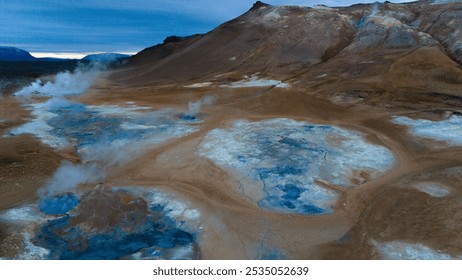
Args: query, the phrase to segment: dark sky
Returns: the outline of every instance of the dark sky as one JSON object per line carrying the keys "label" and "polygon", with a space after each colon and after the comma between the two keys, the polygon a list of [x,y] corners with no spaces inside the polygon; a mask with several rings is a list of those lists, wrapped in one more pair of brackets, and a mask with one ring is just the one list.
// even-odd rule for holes
{"label": "dark sky", "polygon": [[[251,7],[255,0],[229,0],[225,1],[217,0],[0,0],[0,46],[13,46],[25,49],[31,52],[68,52],[75,53],[98,52],[137,52],[144,48],[161,42],[166,36],[173,35],[181,36],[207,32],[222,23],[238,16],[246,11]],[[292,4],[310,6],[321,3],[330,6],[342,6],[349,5],[358,1],[350,0],[270,0],[262,2],[277,5]],[[360,2],[375,2],[364,0]],[[406,2],[398,0],[394,2]]]}

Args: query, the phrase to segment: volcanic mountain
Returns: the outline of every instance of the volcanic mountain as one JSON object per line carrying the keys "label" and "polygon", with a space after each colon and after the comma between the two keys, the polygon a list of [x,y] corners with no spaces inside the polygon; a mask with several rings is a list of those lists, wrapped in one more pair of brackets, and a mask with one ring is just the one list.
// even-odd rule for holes
{"label": "volcanic mountain", "polygon": [[437,92],[452,102],[459,102],[457,98],[461,93],[459,85],[462,81],[462,43],[460,39],[462,32],[462,2],[427,0],[404,4],[380,3],[355,5],[348,7],[331,8],[323,6],[308,7],[292,6],[271,6],[257,1],[248,12],[239,17],[223,24],[206,34],[181,38],[172,36],[159,45],[145,49],[130,59],[132,67],[113,75],[113,79],[123,84],[142,85],[165,83],[181,83],[194,81],[220,82],[224,80],[235,80],[258,72],[263,76],[312,87],[313,91],[325,95],[336,95],[340,90],[343,95],[380,99],[382,95],[391,95],[408,100],[422,94],[427,98]]}

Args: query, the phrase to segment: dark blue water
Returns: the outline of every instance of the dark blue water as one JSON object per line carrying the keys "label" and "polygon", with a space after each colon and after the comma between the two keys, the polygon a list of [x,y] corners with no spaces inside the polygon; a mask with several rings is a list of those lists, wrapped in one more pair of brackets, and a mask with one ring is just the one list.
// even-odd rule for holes
{"label": "dark blue water", "polygon": [[120,127],[122,123],[129,121],[129,118],[121,116],[108,116],[100,114],[95,111],[89,110],[85,105],[73,103],[67,106],[52,110],[52,112],[58,115],[47,122],[53,129],[51,132],[55,135],[71,140],[79,147],[94,144],[98,142],[105,142],[109,143],[117,139],[140,139],[143,135],[145,131],[143,130],[125,130]]}
{"label": "dark blue water", "polygon": [[[110,143],[116,140],[139,140],[155,134],[166,133],[179,125],[176,115],[167,113],[163,114],[158,112],[144,113],[131,113],[114,115],[108,114],[102,114],[96,110],[89,109],[86,105],[77,103],[70,103],[65,106],[50,109],[50,112],[55,113],[57,116],[47,121],[47,124],[53,128],[50,132],[57,136],[67,139],[79,148],[89,145],[101,143]],[[131,127],[130,129],[120,126],[123,124]]]}
{"label": "dark blue water", "polygon": [[314,205],[311,205],[305,204],[303,205],[302,206],[302,212],[306,214],[311,214],[313,215],[325,213],[326,211],[323,209]]}
{"label": "dark blue water", "polygon": [[182,119],[185,120],[189,121],[193,121],[197,119],[196,116],[187,114],[186,114],[184,115],[183,115]]}
{"label": "dark blue water", "polygon": [[308,190],[306,186],[312,184],[312,175],[319,174],[328,152],[330,156],[334,156],[339,152],[334,149],[330,148],[328,143],[318,141],[309,137],[304,138],[299,136],[307,132],[320,133],[319,129],[329,134],[333,127],[324,125],[305,125],[298,130],[291,128],[279,130],[276,135],[270,131],[258,131],[255,136],[255,142],[258,146],[259,153],[245,155],[236,155],[236,160],[244,164],[248,162],[248,158],[260,160],[267,166],[269,162],[273,162],[274,166],[261,168],[253,168],[251,172],[251,179],[260,180],[263,184],[263,190],[267,195],[257,203],[262,208],[279,210],[283,212],[316,215],[326,213],[328,210],[306,202],[307,199],[301,196]]}
{"label": "dark blue water", "polygon": [[69,211],[75,208],[79,203],[78,197],[71,193],[64,194],[48,197],[42,198],[39,203],[39,209],[45,214],[50,215],[54,215],[65,214]]}
{"label": "dark blue water", "polygon": [[[177,227],[174,221],[165,214],[164,207],[159,205],[158,207],[153,207],[141,216],[134,212],[128,214],[129,220],[121,221],[116,226],[109,228],[94,226],[89,230],[84,221],[75,224],[72,216],[67,215],[63,217],[50,220],[43,225],[32,240],[34,244],[49,250],[49,259],[64,260],[109,260],[130,258],[132,254],[139,252],[150,257],[161,257],[166,250],[188,246],[192,246],[195,242],[194,234]],[[92,213],[80,213],[79,219]],[[53,206],[49,209],[44,207],[48,210],[57,210]],[[51,202],[47,207],[55,204]],[[57,198],[64,200],[63,196]],[[76,207],[77,213],[80,208]]]}
{"label": "dark blue water", "polygon": [[355,24],[356,28],[360,28],[363,27],[367,19],[367,17],[364,17],[362,18]]}
{"label": "dark blue water", "polygon": [[297,187],[296,185],[292,184],[287,184],[285,185],[278,185],[277,187],[285,193],[282,197],[282,198],[290,200],[295,200],[299,198],[301,193],[302,193],[306,190]]}
{"label": "dark blue water", "polygon": [[246,157],[242,155],[238,155],[237,158],[240,162],[245,163],[247,162],[247,158]]}
{"label": "dark blue water", "polygon": [[263,208],[272,209],[279,209],[284,211],[282,212],[295,212],[301,214],[313,215],[317,215],[326,213],[326,210],[315,205],[309,204],[300,199],[296,198],[292,196],[288,197],[284,195],[280,196],[271,195],[264,198],[258,202],[258,205]]}
{"label": "dark blue water", "polygon": [[191,245],[194,241],[194,237],[191,233],[160,223],[148,220],[134,230],[130,232],[118,227],[104,232],[90,235],[77,226],[69,227],[69,216],[64,218],[53,220],[44,225],[34,239],[34,243],[39,246],[46,248],[50,251],[49,259],[69,259],[76,260],[80,259],[93,260],[106,260],[123,259],[146,248],[161,252],[162,250]]}

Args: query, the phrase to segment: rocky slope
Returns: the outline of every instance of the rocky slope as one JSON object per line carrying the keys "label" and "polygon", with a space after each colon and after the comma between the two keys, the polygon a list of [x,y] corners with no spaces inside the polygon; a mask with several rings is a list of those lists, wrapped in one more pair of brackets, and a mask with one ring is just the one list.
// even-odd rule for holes
{"label": "rocky slope", "polygon": [[113,79],[120,84],[137,85],[199,81],[219,82],[240,79],[245,75],[251,75],[258,72],[263,76],[276,78],[311,87],[311,92],[336,96],[373,99],[397,95],[411,102],[418,95],[432,99],[432,94],[438,93],[459,104],[459,85],[462,81],[462,42],[460,38],[462,27],[462,3],[446,1],[440,3],[432,1],[420,1],[405,4],[359,4],[348,7],[334,8],[325,7],[273,6],[258,2],[245,14],[220,26],[204,35],[197,35],[179,40],[167,40],[162,44],[144,50],[132,58],[132,67],[113,75]]}

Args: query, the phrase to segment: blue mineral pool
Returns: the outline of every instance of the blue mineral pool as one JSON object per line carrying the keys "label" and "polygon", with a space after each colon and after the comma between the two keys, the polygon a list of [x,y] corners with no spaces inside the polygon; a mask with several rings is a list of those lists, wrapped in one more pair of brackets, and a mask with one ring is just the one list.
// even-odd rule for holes
{"label": "blue mineral pool", "polygon": [[[63,260],[68,259],[94,260],[131,259],[136,253],[141,258],[149,259],[172,258],[168,253],[172,250],[183,249],[190,252],[186,257],[194,258],[196,253],[194,251],[196,239],[195,234],[178,225],[168,214],[166,204],[150,208],[142,198],[136,198],[137,207],[131,208],[133,204],[128,203],[125,207],[100,213],[98,209],[80,207],[88,196],[84,196],[82,203],[76,207],[72,214],[49,220],[40,226],[36,234],[32,239],[33,245],[48,249],[47,259]],[[63,214],[69,211],[70,205],[79,201],[71,193],[43,200],[40,205],[40,210],[47,214]],[[105,220],[116,219],[115,225],[109,227],[106,221],[100,222],[89,227],[87,223],[95,213],[100,216],[106,213]],[[103,194],[102,197],[92,196],[93,202],[103,201],[112,195]],[[113,205],[120,205],[117,198]],[[93,207],[99,207],[97,202]],[[119,212],[123,212],[121,217]]]}
{"label": "blue mineral pool", "polygon": [[62,194],[48,197],[42,198],[39,203],[39,208],[42,213],[49,215],[56,215],[65,214],[76,207],[79,203],[79,200],[77,196],[71,193]]}
{"label": "blue mineral pool", "polygon": [[11,130],[10,135],[17,135],[25,133],[30,133],[35,135],[45,143],[53,147],[58,148],[73,146],[79,149],[100,145],[109,146],[113,143],[127,142],[138,143],[143,141],[149,143],[159,143],[175,137],[180,137],[197,129],[193,126],[192,117],[178,118],[179,112],[169,109],[153,111],[145,107],[94,106],[90,106],[58,98],[52,98],[45,102],[33,104],[29,107],[34,118],[28,122]]}
{"label": "blue mineral pool", "polygon": [[341,188],[347,188],[353,185],[351,179],[354,171],[359,170],[370,172],[372,176],[389,168],[394,164],[393,153],[384,147],[366,142],[361,133],[329,125],[321,125],[289,119],[268,119],[260,121],[239,120],[231,123],[230,127],[214,129],[205,136],[198,148],[199,155],[207,157],[221,167],[238,177],[239,188],[248,197],[255,201],[259,207],[279,212],[312,215],[332,213],[339,196],[337,191],[319,184],[317,179],[321,179]]}
{"label": "blue mineral pool", "polygon": [[194,241],[194,237],[191,233],[178,229],[166,224],[148,219],[142,224],[132,231],[127,231],[119,227],[100,233],[89,235],[77,226],[73,227],[69,226],[69,217],[64,217],[59,219],[53,220],[44,225],[35,238],[34,243],[49,250],[49,259],[69,259],[74,260],[78,259],[87,260],[108,260],[128,258],[133,254],[138,252],[143,249],[150,248],[160,256],[163,249],[169,249],[184,246],[190,246]]}

